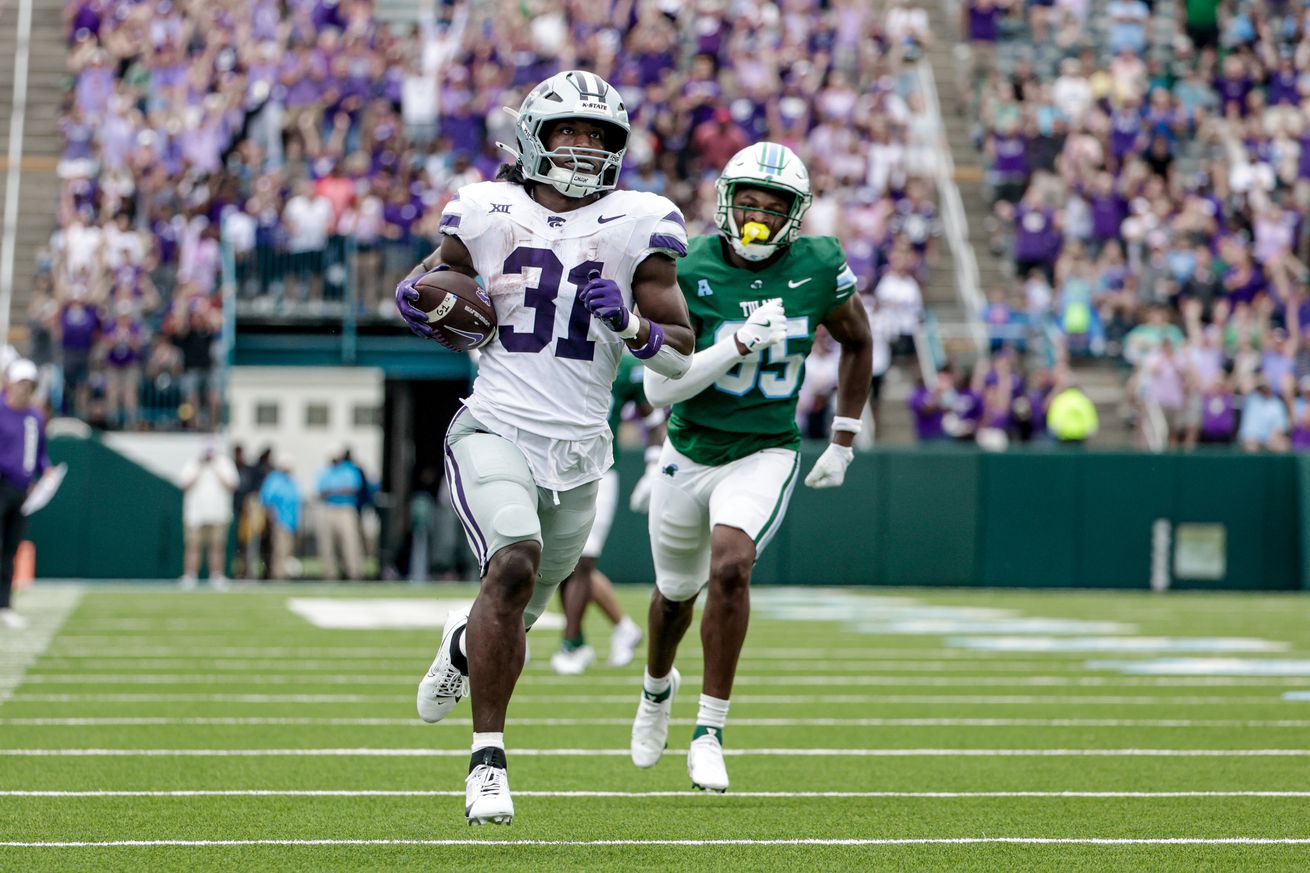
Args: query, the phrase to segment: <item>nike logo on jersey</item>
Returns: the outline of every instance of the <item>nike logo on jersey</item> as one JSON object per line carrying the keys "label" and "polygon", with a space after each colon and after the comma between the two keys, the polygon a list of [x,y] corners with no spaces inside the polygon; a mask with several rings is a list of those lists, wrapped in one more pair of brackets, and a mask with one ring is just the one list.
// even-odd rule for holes
{"label": "nike logo on jersey", "polygon": [[808,282],[812,281],[813,277],[809,277],[798,281],[788,280],[788,288],[793,289],[800,287]]}
{"label": "nike logo on jersey", "polygon": [[626,214],[622,214],[618,216],[599,216],[597,220],[598,224],[604,224],[616,220],[620,218],[625,217]]}

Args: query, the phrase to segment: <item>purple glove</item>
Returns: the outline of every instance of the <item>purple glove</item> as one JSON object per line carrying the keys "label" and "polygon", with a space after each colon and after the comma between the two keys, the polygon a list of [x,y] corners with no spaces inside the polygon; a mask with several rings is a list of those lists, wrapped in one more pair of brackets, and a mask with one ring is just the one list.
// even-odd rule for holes
{"label": "purple glove", "polygon": [[584,306],[599,320],[617,334],[628,327],[631,315],[624,303],[621,288],[611,279],[601,278],[599,271],[594,270],[590,273],[588,283],[582,288],[580,293]]}
{"label": "purple glove", "polygon": [[[414,286],[419,279],[428,274],[418,274],[420,275],[405,279],[396,286],[396,306],[411,331],[419,336],[436,340],[450,349],[450,347],[442,335],[428,320],[428,314],[411,305],[419,300],[419,293]],[[451,269],[443,263],[430,272],[438,272]]]}

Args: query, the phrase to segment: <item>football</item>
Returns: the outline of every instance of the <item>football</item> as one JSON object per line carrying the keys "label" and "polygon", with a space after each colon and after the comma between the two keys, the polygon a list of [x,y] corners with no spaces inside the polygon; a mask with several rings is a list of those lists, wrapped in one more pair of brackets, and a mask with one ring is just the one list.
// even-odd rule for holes
{"label": "football", "polygon": [[428,321],[440,332],[447,343],[455,349],[466,351],[482,347],[495,335],[497,317],[489,296],[473,278],[453,270],[428,272],[417,280],[414,286],[420,296],[414,305],[428,314]]}

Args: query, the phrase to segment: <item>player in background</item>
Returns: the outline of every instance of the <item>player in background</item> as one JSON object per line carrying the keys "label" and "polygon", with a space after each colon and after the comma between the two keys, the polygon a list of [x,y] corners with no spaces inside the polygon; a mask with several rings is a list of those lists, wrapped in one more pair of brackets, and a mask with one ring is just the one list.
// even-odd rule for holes
{"label": "player in background", "polygon": [[856,298],[856,279],[836,238],[799,236],[800,226],[811,200],[809,177],[798,156],[782,145],[761,141],[730,159],[716,184],[718,234],[695,237],[677,272],[698,339],[690,371],[678,382],[647,373],[644,387],[652,405],[672,404],[668,432],[650,502],[649,529],[658,586],[650,605],[646,675],[631,738],[631,757],[638,767],[654,766],[666,746],[671,705],[679,684],[674,655],[693,617],[695,598],[708,583],[709,591],[702,619],[703,691],[687,761],[694,788],[722,792],[729,786],[721,745],[731,691],[749,619],[749,584],[754,563],[780,526],[798,474],[800,435],[796,422],[797,396],[816,327],[822,323],[840,346],[839,379],[831,442],[804,480],[810,488],[827,488],[842,485],[871,383],[872,345],[866,313]]}
{"label": "player in background", "polygon": [[[565,627],[560,649],[551,658],[551,668],[560,675],[581,675],[595,659],[595,649],[586,643],[582,629],[582,621],[588,603],[595,602],[613,625],[608,663],[612,668],[630,664],[644,635],[640,627],[624,614],[609,579],[597,569],[596,563],[602,553],[617,509],[619,497],[619,480],[617,472],[611,469],[602,478],[598,492],[596,518],[576,569],[561,585],[559,590],[565,618]],[[612,391],[609,426],[616,440],[625,409],[631,403],[643,417],[648,439],[647,456],[649,463],[652,451],[657,457],[664,430],[662,410],[653,410],[646,401],[642,389],[642,369],[634,359],[626,357],[621,360]],[[648,495],[648,477],[643,476],[638,485],[645,483]]]}
{"label": "player in background", "polygon": [[45,417],[34,401],[38,370],[32,361],[20,358],[12,361],[3,373],[3,394],[0,398],[0,630],[24,630],[28,621],[12,609],[11,601],[15,558],[27,525],[21,507],[49,465],[45,432]]}
{"label": "player in background", "polygon": [[545,609],[557,585],[575,568],[593,521],[598,482],[612,463],[611,434],[607,424],[610,392],[620,358],[627,352],[661,375],[675,380],[688,369],[694,339],[676,277],[676,260],[687,252],[682,214],[661,195],[614,190],[631,129],[622,98],[606,81],[586,71],[567,71],[543,81],[528,94],[516,115],[515,161],[502,167],[496,181],[464,185],[442,212],[440,245],[396,289],[397,308],[415,333],[434,337],[425,313],[415,308],[415,281],[429,270],[452,269],[482,281],[499,318],[496,336],[483,348],[472,392],[452,420],[445,438],[446,469],[454,506],[481,567],[481,589],[469,613],[449,616],[434,662],[418,688],[418,710],[425,722],[439,721],[472,689],[473,752],[466,784],[466,817],[471,824],[508,823],[513,815],[504,748],[504,714],[524,661],[526,632]]}

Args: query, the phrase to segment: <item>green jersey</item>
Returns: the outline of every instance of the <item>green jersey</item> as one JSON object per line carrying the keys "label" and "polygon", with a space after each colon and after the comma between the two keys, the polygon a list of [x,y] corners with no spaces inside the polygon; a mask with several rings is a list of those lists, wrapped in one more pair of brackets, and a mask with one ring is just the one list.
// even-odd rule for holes
{"label": "green jersey", "polygon": [[816,327],[856,290],[856,280],[835,237],[801,237],[791,244],[777,261],[758,271],[735,267],[727,261],[721,236],[714,234],[692,238],[687,256],[678,263],[678,278],[697,334],[696,351],[700,351],[735,333],[759,304],[780,298],[788,317],[787,342],[744,359],[697,396],[673,406],[667,432],[676,450],[700,464],[721,465],[771,447],[799,448],[800,432],[796,422],[796,405]]}
{"label": "green jersey", "polygon": [[625,354],[621,357],[613,386],[609,416],[609,426],[616,440],[622,420],[622,412],[627,403],[632,402],[639,406],[645,402],[643,387],[643,367],[638,360],[629,354]]}

